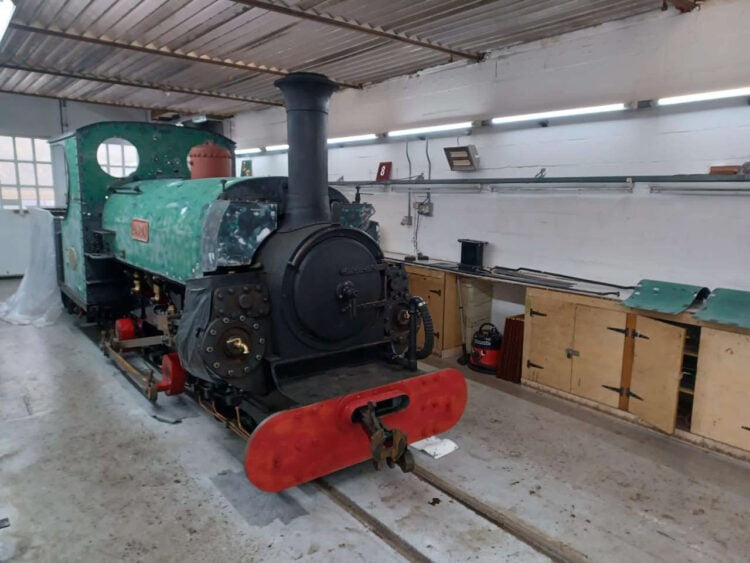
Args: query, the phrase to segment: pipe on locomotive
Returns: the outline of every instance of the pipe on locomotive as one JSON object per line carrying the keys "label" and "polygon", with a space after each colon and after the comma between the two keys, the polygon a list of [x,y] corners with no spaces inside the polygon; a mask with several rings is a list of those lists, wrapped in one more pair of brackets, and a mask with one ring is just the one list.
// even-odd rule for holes
{"label": "pipe on locomotive", "polygon": [[287,117],[288,161],[288,188],[285,217],[280,230],[289,231],[312,224],[330,222],[330,212],[328,192],[327,121],[330,97],[339,87],[322,74],[299,72],[290,74],[274,83],[282,92],[285,102]]}

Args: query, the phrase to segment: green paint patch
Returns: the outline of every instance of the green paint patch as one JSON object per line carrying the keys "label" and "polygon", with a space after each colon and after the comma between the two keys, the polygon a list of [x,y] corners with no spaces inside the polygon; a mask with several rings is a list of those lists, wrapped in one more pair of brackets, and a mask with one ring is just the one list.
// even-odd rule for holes
{"label": "green paint patch", "polygon": [[746,329],[750,329],[750,292],[723,288],[718,288],[712,292],[707,299],[704,307],[694,314],[695,318],[705,322],[709,322],[737,327]]}

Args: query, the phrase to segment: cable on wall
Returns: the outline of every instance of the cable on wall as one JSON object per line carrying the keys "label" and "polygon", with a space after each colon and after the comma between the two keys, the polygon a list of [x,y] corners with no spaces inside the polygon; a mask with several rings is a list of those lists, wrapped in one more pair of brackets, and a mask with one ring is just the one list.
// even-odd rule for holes
{"label": "cable on wall", "polygon": [[431,170],[432,166],[430,157],[429,152],[429,139],[425,139],[425,152],[428,165],[428,180],[431,180]]}
{"label": "cable on wall", "polygon": [[411,179],[412,177],[412,163],[410,158],[409,149],[409,144],[408,139],[405,143],[405,149],[406,157],[408,165],[408,178]]}

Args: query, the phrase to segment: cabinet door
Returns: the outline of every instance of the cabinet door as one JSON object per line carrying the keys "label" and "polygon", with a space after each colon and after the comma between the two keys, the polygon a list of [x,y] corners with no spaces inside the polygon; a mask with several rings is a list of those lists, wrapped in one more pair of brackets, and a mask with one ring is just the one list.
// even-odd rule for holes
{"label": "cabinet door", "polygon": [[[444,307],[444,278],[442,274],[435,276],[409,273],[409,284],[410,294],[414,296],[418,296],[425,300],[432,318],[435,332],[435,344],[434,351],[439,352],[443,350],[442,339]],[[418,345],[421,346],[424,340],[424,333],[421,324],[417,339]]]}
{"label": "cabinet door", "polygon": [[634,351],[628,411],[667,433],[674,433],[682,368],[685,338],[685,329],[645,317],[638,316],[636,322],[636,335],[634,341]]}
{"label": "cabinet door", "polygon": [[577,305],[575,309],[575,323],[573,345],[569,353],[572,359],[571,393],[614,407],[619,407],[626,324],[627,315],[622,312]]}
{"label": "cabinet door", "polygon": [[[442,344],[444,350],[461,347],[461,331],[457,289],[457,276],[450,274],[445,274],[445,288],[443,316],[443,327]],[[462,293],[464,312],[465,316],[468,313],[470,304],[466,295]],[[467,339],[471,339],[473,335],[467,332]]]}
{"label": "cabinet door", "polygon": [[691,428],[691,432],[746,450],[750,450],[750,336],[703,327],[701,331]]}
{"label": "cabinet door", "polygon": [[528,343],[524,367],[524,378],[545,385],[569,392],[571,387],[571,362],[565,351],[572,346],[575,306],[576,305],[544,296],[532,296],[527,301],[525,339]]}

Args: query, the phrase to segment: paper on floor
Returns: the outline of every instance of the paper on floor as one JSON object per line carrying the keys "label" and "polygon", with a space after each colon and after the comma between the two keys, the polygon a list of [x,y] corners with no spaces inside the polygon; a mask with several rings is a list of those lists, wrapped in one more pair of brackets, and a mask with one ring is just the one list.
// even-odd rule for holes
{"label": "paper on floor", "polygon": [[458,449],[458,445],[454,442],[452,440],[440,438],[433,436],[410,444],[411,447],[421,450],[435,459],[438,459]]}

